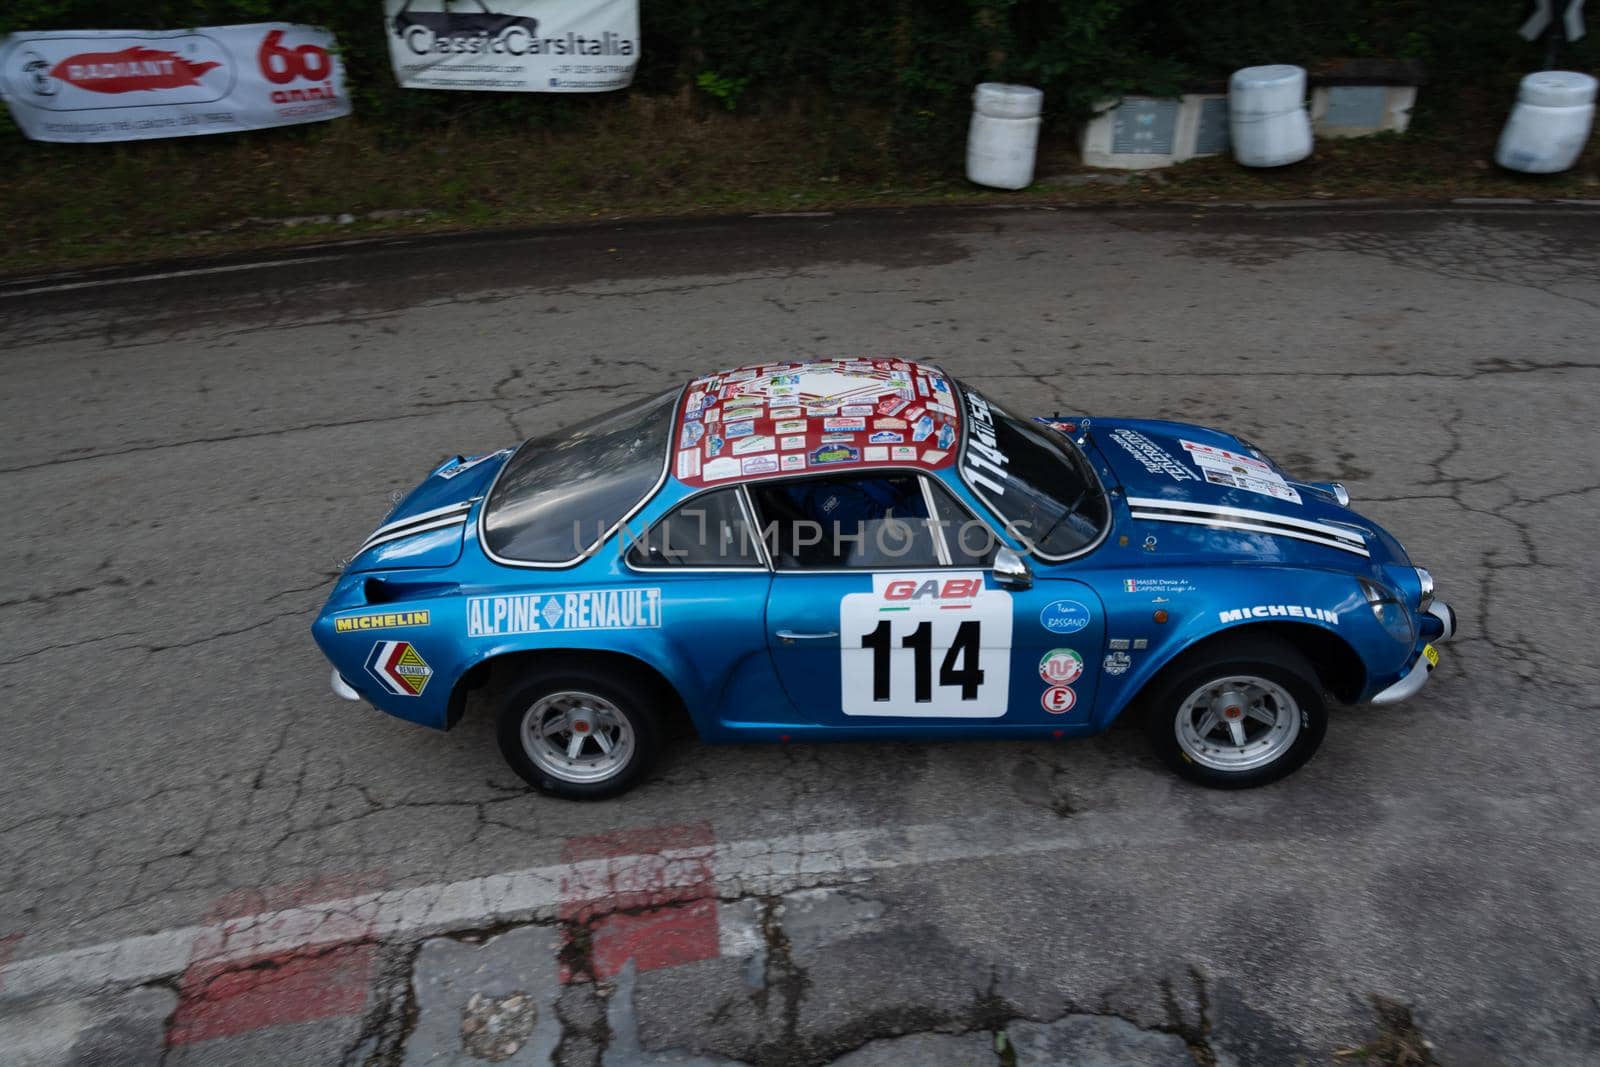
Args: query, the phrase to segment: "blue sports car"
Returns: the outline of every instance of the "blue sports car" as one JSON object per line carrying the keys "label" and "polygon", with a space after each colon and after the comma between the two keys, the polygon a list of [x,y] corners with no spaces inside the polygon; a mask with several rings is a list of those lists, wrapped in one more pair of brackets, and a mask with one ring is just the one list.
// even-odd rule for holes
{"label": "blue sports car", "polygon": [[571,430],[482,456],[451,458],[429,474],[360,545],[312,628],[332,666],[334,692],[412,722],[446,730],[462,717],[468,692],[487,686],[498,706],[498,739],[507,762],[532,785],[560,797],[595,798],[623,792],[647,772],[669,720],[686,716],[706,742],[916,738],[1059,738],[1094,734],[1136,708],[1157,754],[1182,777],[1225,789],[1271,783],[1306,762],[1324,737],[1328,703],[1394,703],[1420,690],[1455,628],[1454,615],[1392,534],[1350,510],[1343,486],[1297,482],[1244,439],[1191,424],[1068,416],[1024,419],[931,365],[868,358],[768,363],[709,375]]}

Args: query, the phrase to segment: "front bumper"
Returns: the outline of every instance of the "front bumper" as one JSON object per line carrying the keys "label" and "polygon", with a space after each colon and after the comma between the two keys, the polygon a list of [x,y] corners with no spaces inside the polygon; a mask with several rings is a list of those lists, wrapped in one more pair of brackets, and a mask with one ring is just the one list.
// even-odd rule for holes
{"label": "front bumper", "polygon": [[[1436,601],[1427,608],[1424,632],[1428,638],[1408,670],[1400,679],[1374,696],[1370,702],[1374,704],[1391,704],[1406,700],[1422,689],[1438,662],[1438,654],[1432,645],[1445,642],[1454,636],[1457,618],[1449,605],[1441,601]],[[1438,634],[1428,633],[1436,629]]]}
{"label": "front bumper", "polygon": [[330,685],[333,693],[343,699],[350,701],[358,701],[362,699],[359,693],[344,680],[336,667],[332,672]]}

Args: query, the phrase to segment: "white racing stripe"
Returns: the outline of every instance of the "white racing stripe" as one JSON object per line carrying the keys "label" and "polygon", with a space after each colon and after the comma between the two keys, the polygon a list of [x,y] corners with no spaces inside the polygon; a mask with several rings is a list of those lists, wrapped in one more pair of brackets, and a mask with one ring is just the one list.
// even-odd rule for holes
{"label": "white racing stripe", "polygon": [[179,270],[127,277],[121,277],[37,286],[25,289],[9,290],[0,290],[0,298],[28,296],[45,293],[78,290],[171,279],[296,265],[345,258],[341,256],[313,256],[287,259]]}
{"label": "white racing stripe", "polygon": [[422,533],[464,524],[465,520],[464,515],[453,516],[397,530],[383,535],[375,534],[360,546],[356,553],[359,554],[378,545],[405,538]]}
{"label": "white racing stripe", "polygon": [[1315,543],[1370,558],[1370,551],[1346,541],[1336,540],[1280,527],[1233,521],[1217,516],[1194,515],[1186,516],[1133,511],[1132,518],[1140,520],[1175,523],[1260,533]]}
{"label": "white racing stripe", "polygon": [[1295,527],[1317,533],[1325,537],[1350,541],[1359,545],[1365,543],[1360,534],[1349,528],[1300,519],[1275,513],[1249,510],[1227,506],[1202,504],[1158,498],[1142,498],[1128,497],[1127,503],[1131,509],[1156,509],[1222,516],[1243,521]]}
{"label": "white racing stripe", "polygon": [[468,500],[419,513],[381,525],[369,536],[369,540],[394,530],[430,519],[464,512],[470,509],[472,501]]}
{"label": "white racing stripe", "polygon": [[1091,830],[1045,836],[973,822],[862,829],[747,840],[528,869],[453,882],[386,891],[128,938],[44,956],[15,960],[0,970],[0,1005],[29,999],[66,997],[171,978],[195,963],[237,961],[346,942],[354,938],[408,940],[509,922],[553,920],[560,905],[705,885],[709,863],[720,897],[778,894],[881,870],[995,857],[1176,843],[1183,839],[1181,830],[1154,832],[1146,815],[1099,818]]}

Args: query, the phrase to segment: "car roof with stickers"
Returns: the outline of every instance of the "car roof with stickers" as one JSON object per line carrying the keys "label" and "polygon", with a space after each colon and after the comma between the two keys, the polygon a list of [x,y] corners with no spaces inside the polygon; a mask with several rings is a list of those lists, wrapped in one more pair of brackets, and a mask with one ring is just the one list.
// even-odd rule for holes
{"label": "car roof with stickers", "polygon": [[840,359],[805,362],[772,362],[742,367],[694,380],[685,390],[672,436],[672,472],[679,481],[696,489],[782,474],[844,473],[864,468],[909,467],[932,471],[952,466],[961,429],[953,382],[940,370],[901,359]]}

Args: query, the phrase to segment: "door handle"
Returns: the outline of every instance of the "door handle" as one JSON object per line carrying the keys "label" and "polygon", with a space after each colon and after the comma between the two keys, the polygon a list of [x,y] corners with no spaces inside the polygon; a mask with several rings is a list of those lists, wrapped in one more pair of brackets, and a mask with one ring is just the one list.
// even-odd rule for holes
{"label": "door handle", "polygon": [[801,633],[788,630],[778,630],[775,635],[781,640],[787,643],[799,640],[822,640],[836,638],[840,635],[836,631],[811,633]]}

